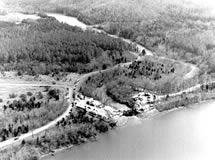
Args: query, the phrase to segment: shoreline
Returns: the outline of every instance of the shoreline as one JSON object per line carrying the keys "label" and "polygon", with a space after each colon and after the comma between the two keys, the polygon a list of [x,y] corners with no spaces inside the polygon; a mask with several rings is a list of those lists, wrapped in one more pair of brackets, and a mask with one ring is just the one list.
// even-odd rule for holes
{"label": "shoreline", "polygon": [[[146,111],[145,116],[147,117],[142,116],[144,117],[140,117],[136,116],[134,117],[140,118],[145,120],[155,117],[153,116],[161,115],[161,113],[165,114],[179,109],[186,108],[187,108],[187,106],[199,104],[211,101],[214,99],[207,99],[209,100],[204,100],[196,103],[190,104],[186,106],[184,106],[168,109],[160,112],[156,110],[156,112],[148,113]],[[43,158],[51,155],[56,153],[57,155],[57,153],[67,149],[69,149],[77,145],[70,145],[65,147],[64,147],[51,151],[50,152],[50,153],[45,154],[40,157],[41,158]],[[126,122],[123,125],[123,126],[127,124],[129,120],[129,117],[128,117]]]}
{"label": "shoreline", "polygon": [[[146,113],[147,115],[147,117],[145,117],[141,115],[126,117],[126,122],[122,125],[116,127],[121,127],[126,125],[131,118],[135,118],[133,117],[140,119],[142,121],[148,120],[157,116],[161,116],[178,110],[185,109],[189,109],[189,106],[195,106],[200,104],[209,103],[214,101],[215,103],[215,99],[211,99],[207,100],[204,100],[197,103],[190,104],[186,106],[182,106],[180,107],[174,108],[160,112],[158,110],[155,112],[150,113]],[[42,159],[50,156],[54,156],[60,152],[64,151],[68,149],[73,149],[71,148],[78,146],[76,145],[68,145],[70,146],[60,148],[55,150],[52,150],[54,151],[43,155],[41,155],[40,159]],[[83,143],[83,145],[88,141],[90,140],[88,139],[87,138],[86,142]]]}
{"label": "shoreline", "polygon": [[[76,146],[77,145],[68,145],[70,146],[60,148],[55,150],[52,150],[52,152],[45,154],[40,156],[40,159],[47,158],[45,157],[51,156],[56,156],[54,155],[58,153],[64,151],[68,149],[70,149]],[[53,154],[53,155],[52,155],[52,154]]]}

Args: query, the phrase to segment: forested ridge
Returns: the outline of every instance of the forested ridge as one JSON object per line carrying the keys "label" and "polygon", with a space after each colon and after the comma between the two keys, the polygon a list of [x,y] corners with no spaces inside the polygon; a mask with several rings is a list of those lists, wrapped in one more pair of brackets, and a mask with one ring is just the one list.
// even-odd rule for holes
{"label": "forested ridge", "polygon": [[93,33],[89,31],[83,31],[79,28],[70,26],[59,22],[53,18],[43,18],[36,21],[28,20],[24,20],[20,25],[14,25],[9,23],[1,22],[0,29],[0,62],[2,70],[18,70],[20,75],[26,73],[31,75],[56,73],[61,72],[76,72],[83,73],[90,72],[94,70],[103,69],[121,62],[125,62],[130,57],[124,51],[129,49],[129,45],[118,39],[111,38],[103,34]]}
{"label": "forested ridge", "polygon": [[198,65],[201,71],[200,75],[205,72],[214,75],[215,72],[214,67],[215,55],[214,57],[215,45],[214,39],[215,35],[214,29],[215,27],[215,19],[213,14],[213,10],[208,9],[203,6],[197,6],[192,3],[188,3],[183,0],[156,0],[152,1],[148,0],[115,0],[111,1],[97,0],[78,0],[80,1],[68,0],[63,1],[61,0],[1,0],[8,6],[17,8],[22,12],[26,13],[47,12],[61,13],[70,16],[75,16],[80,20],[88,24],[95,24],[100,28],[109,33],[118,35],[118,36],[130,39],[139,43],[151,50],[159,56],[163,56],[178,60],[184,61]]}

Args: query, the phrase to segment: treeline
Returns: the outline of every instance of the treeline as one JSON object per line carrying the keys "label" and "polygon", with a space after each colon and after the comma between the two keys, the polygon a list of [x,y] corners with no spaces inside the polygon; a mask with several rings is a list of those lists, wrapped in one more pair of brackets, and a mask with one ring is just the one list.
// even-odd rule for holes
{"label": "treeline", "polygon": [[172,109],[182,107],[187,107],[189,105],[197,103],[201,101],[201,99],[199,95],[195,93],[196,94],[189,94],[191,95],[187,94],[186,96],[186,94],[179,96],[170,98],[166,98],[166,101],[160,103],[156,103],[154,106],[157,110],[161,112],[163,111]]}
{"label": "treeline", "polygon": [[26,5],[26,2],[20,1],[19,5],[27,11],[31,12],[30,6],[36,10],[39,8],[45,11],[50,11],[74,16],[83,21],[90,24],[102,24],[99,27],[112,34],[131,39],[143,45],[147,48],[149,48],[159,55],[166,56],[171,58],[184,60],[196,64],[203,64],[209,67],[210,72],[214,72],[213,67],[209,66],[202,60],[207,55],[209,59],[213,56],[209,53],[214,53],[215,47],[214,38],[215,18],[209,14],[212,11],[207,8],[199,8],[194,5],[189,4],[189,5],[177,1],[169,2],[164,2],[160,5],[161,1],[157,0],[152,2],[147,0],[141,2],[137,0],[128,0],[126,3],[122,0],[107,2],[100,0],[93,2],[89,0],[84,0],[80,3],[75,1],[67,3],[49,2],[36,2]]}
{"label": "treeline", "polygon": [[138,88],[139,84],[134,82],[137,82],[129,76],[128,76],[129,71],[128,69],[120,67],[115,69],[108,71],[103,72],[92,76],[88,78],[82,86],[80,90],[82,94],[100,101],[104,101],[103,97],[102,96],[97,89],[101,88],[105,88],[103,91],[106,95],[110,97],[115,101],[119,103],[124,104],[131,108],[133,108],[135,102],[132,98],[132,94],[133,94],[137,91],[134,89]]}
{"label": "treeline", "polygon": [[198,103],[202,101],[210,100],[215,99],[214,88],[215,90],[215,83],[213,82],[209,82],[206,84],[201,84],[200,89],[197,90],[192,93],[184,93],[178,96],[171,97],[167,94],[166,98],[160,103],[155,104],[155,108],[159,111],[161,112],[167,110],[169,110],[175,108],[182,107],[186,107],[193,104]]}
{"label": "treeline", "polygon": [[[178,83],[181,83],[180,80],[181,77],[176,77],[179,75],[174,75],[176,71],[178,74],[178,66],[173,62],[168,60],[158,59],[153,59],[149,57],[145,57],[142,61],[135,61],[127,67],[120,67],[107,71],[102,72],[92,76],[88,78],[82,86],[81,89],[82,94],[100,101],[105,101],[105,97],[101,94],[98,94],[102,91],[106,93],[106,95],[110,97],[115,101],[119,103],[124,104],[131,108],[133,108],[135,102],[132,98],[132,95],[137,92],[139,88],[145,89],[154,93],[163,94],[167,94],[175,91]],[[180,68],[180,71],[184,69]]]}
{"label": "treeline", "polygon": [[[192,63],[197,64],[205,64],[204,60],[206,55],[210,57],[209,59],[215,57],[210,54],[215,52],[215,47],[214,39],[215,35],[214,32],[215,24],[214,26],[215,18],[206,13],[209,11],[207,10],[196,8],[183,7],[179,5],[164,5],[160,12],[157,7],[155,12],[157,12],[156,16],[150,19],[148,16],[144,16],[144,13],[147,14],[147,10],[141,9],[137,15],[137,20],[135,22],[133,17],[126,17],[126,20],[124,20],[125,15],[122,16],[120,12],[116,12],[117,14],[113,16],[111,12],[107,15],[112,19],[110,20],[106,19],[106,17],[102,17],[99,12],[97,16],[105,21],[98,27],[102,28],[109,33],[133,40],[154,51],[157,55],[161,56],[165,56],[170,58],[183,60]],[[141,2],[132,2],[132,7],[137,7],[131,12],[134,14],[139,11],[135,9],[140,6],[134,6]],[[93,13],[90,17],[96,17]],[[213,67],[208,66],[209,69],[212,69]],[[120,6],[117,10],[121,10]],[[131,15],[128,11],[127,15]],[[152,5],[151,8],[155,8]],[[119,21],[113,21],[117,19]],[[138,16],[143,14],[143,16]],[[108,6],[104,8],[108,8]]]}
{"label": "treeline", "polygon": [[103,34],[92,33],[87,31],[85,33],[76,27],[72,27],[66,24],[60,23],[53,18],[43,18],[33,22],[26,22],[26,21],[19,25],[0,28],[0,62],[2,70],[18,70],[19,75],[26,73],[31,75],[56,73],[61,72],[75,72],[84,73],[112,66],[118,63],[127,61],[127,57],[128,57],[124,51],[129,49],[130,46],[118,39],[111,38]]}
{"label": "treeline", "polygon": [[84,95],[88,97],[93,97],[93,98],[98,100],[101,101],[100,97],[98,97],[97,98],[96,93],[93,92],[97,89],[95,88],[101,88],[102,86],[115,80],[117,76],[119,76],[123,74],[123,68],[119,68],[108,71],[102,72],[92,76],[88,77],[88,78],[81,87],[80,90],[80,92]]}
{"label": "treeline", "polygon": [[135,84],[132,83],[132,81],[125,77],[120,77],[116,79],[117,80],[111,82],[106,85],[106,91],[107,95],[113,99],[115,101],[119,103],[127,105],[129,108],[133,108],[135,103],[135,102],[132,98],[132,94],[136,93],[135,92]]}
{"label": "treeline", "polygon": [[[56,89],[49,89],[45,98],[42,98],[43,93],[39,92],[35,95],[31,95],[31,97],[27,98],[26,99],[25,94],[21,94],[17,100],[13,100],[12,102],[9,102],[2,107],[3,109],[4,118],[1,118],[1,120],[0,127],[1,125],[0,134],[0,141],[3,141],[9,139],[7,138],[15,137],[28,132],[31,130],[35,129],[44,125],[53,120],[63,113],[66,109],[68,106],[67,102],[58,95],[59,91]],[[57,94],[57,99],[54,98],[56,98],[55,94]],[[26,94],[30,95],[30,92]]]}
{"label": "treeline", "polygon": [[158,80],[162,78],[162,75],[166,75],[173,74],[175,71],[174,63],[164,63],[156,61],[150,60],[148,57],[146,60],[146,58],[142,61],[136,61],[132,63],[128,68],[132,70],[127,74],[133,78],[137,77],[138,76],[144,76],[153,80]]}
{"label": "treeline", "polygon": [[[25,97],[24,99],[24,94],[20,95],[21,100],[14,100],[11,104],[10,102],[4,105],[3,106],[4,113],[6,112],[8,113],[12,111],[13,112],[24,112],[24,109],[26,113],[27,112],[31,111],[31,110],[40,108],[43,102],[38,101],[37,102],[35,97],[31,97],[28,101]],[[0,137],[1,141],[5,141],[7,139],[11,137],[16,137],[29,131],[29,127],[26,123],[25,125],[25,121],[20,121],[20,117],[14,117],[15,119],[6,126],[5,124],[5,127],[1,127],[0,133]],[[32,118],[29,116],[25,118],[28,119]]]}
{"label": "treeline", "polygon": [[41,154],[45,154],[49,153],[49,152],[63,147],[67,147],[71,145],[75,145],[83,143],[87,141],[88,139],[95,140],[97,134],[106,132],[110,129],[117,125],[113,122],[107,122],[103,121],[100,117],[93,116],[84,110],[80,109],[72,109],[69,116],[58,123],[56,127],[47,131],[47,133],[41,135],[36,138],[28,143],[35,146],[40,152],[41,150]]}
{"label": "treeline", "polygon": [[206,91],[213,90],[215,87],[215,83],[213,82],[210,83],[209,81],[209,84],[203,84],[200,86],[201,90]]}
{"label": "treeline", "polygon": [[[90,115],[89,113],[84,110],[80,109],[73,109],[70,111],[70,115],[66,118],[57,123],[56,127],[54,127],[44,132],[37,136],[33,136],[35,137],[31,140],[23,141],[21,145],[15,148],[4,150],[4,152],[0,152],[2,157],[6,158],[3,160],[7,160],[7,158],[11,156],[13,152],[11,152],[11,150],[17,153],[21,152],[27,149],[25,148],[30,146],[32,155],[28,155],[27,153],[23,153],[23,159],[25,160],[25,157],[29,157],[26,160],[28,160],[34,157],[35,159],[39,157],[39,155],[44,155],[49,153],[53,153],[54,150],[63,148],[64,147],[69,147],[73,145],[78,145],[84,143],[88,140],[92,140],[92,141],[96,140],[96,135],[97,137],[98,133],[103,133],[114,127],[115,127],[116,123],[112,122],[107,122],[103,121],[100,117]],[[13,155],[18,157],[21,156],[17,154]]]}
{"label": "treeline", "polygon": [[22,134],[30,132],[29,131],[28,125],[23,125],[23,124],[19,126],[16,126],[16,128],[13,124],[9,124],[6,130],[6,128],[1,128],[0,133],[0,142],[7,140],[7,139],[12,137],[16,137]]}
{"label": "treeline", "polygon": [[56,126],[60,128],[60,127],[64,127],[69,126],[72,124],[90,124],[95,127],[96,131],[99,131],[100,133],[108,131],[111,127],[112,128],[116,126],[116,124],[115,122],[111,122],[111,120],[105,121],[101,116],[94,114],[90,114],[92,113],[88,112],[84,109],[75,107],[76,106],[72,106],[75,108],[71,109],[69,116],[68,116],[57,123]]}
{"label": "treeline", "polygon": [[37,102],[35,97],[32,97],[28,100],[25,99],[24,96],[21,96],[22,100],[14,100],[12,103],[3,105],[3,109],[5,113],[7,109],[11,109],[11,110],[19,112],[20,111],[24,111],[25,109],[29,111],[36,108],[40,108],[43,102],[38,101]]}

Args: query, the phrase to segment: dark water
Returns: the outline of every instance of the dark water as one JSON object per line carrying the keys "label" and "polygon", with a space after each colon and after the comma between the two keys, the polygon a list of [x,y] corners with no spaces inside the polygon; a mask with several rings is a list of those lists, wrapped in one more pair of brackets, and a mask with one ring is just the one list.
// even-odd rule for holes
{"label": "dark water", "polygon": [[99,137],[97,142],[92,142],[63,151],[59,153],[54,157],[48,158],[51,160],[132,160],[203,160],[215,160],[215,102],[210,102],[199,105],[195,105],[187,109],[182,109],[157,116],[147,120],[139,120],[134,118],[128,121],[127,125],[116,129],[100,136]]}

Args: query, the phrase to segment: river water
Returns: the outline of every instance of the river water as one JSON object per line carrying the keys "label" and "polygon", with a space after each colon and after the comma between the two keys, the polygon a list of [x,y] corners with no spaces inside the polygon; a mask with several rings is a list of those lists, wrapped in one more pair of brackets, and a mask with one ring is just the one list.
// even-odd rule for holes
{"label": "river water", "polygon": [[[53,157],[45,157],[44,160],[215,160],[215,107],[215,102],[207,102],[202,104],[194,105],[188,108],[166,113],[162,113],[152,118],[146,119],[145,120],[137,118],[130,118],[125,125],[117,128],[105,134],[99,135],[96,142],[89,142],[85,144],[68,149],[58,153]],[[78,26],[86,30],[86,25],[74,18],[64,16],[60,15],[52,14],[52,16],[56,17],[59,21]],[[21,19],[24,17],[21,14]]]}
{"label": "river water", "polygon": [[[50,160],[215,160],[215,151],[214,153],[215,143],[215,102],[209,102],[192,106],[187,109],[182,109],[172,112],[166,113],[162,113],[152,118],[145,120],[134,118],[129,119],[127,124],[121,127],[119,127],[105,134],[99,136],[97,142],[89,142],[80,146],[76,146],[71,149],[57,153],[55,157],[44,158]],[[57,19],[71,25],[76,25],[86,30],[86,26],[82,23],[77,23],[77,19],[56,14],[51,14]]]}
{"label": "river water", "polygon": [[36,19],[41,18],[35,15],[28,15],[30,14],[26,15],[28,14],[16,13],[9,13],[5,15],[0,15],[0,21],[3,21],[14,22],[18,24],[21,23],[22,20],[27,19]]}
{"label": "river water", "polygon": [[90,142],[58,153],[53,157],[45,158],[49,160],[215,160],[215,154],[214,150],[215,146],[215,124],[214,126],[215,118],[215,102],[208,102],[203,104],[195,105],[191,107],[167,113],[163,113],[147,120],[143,120],[136,118],[131,118],[126,125],[99,136],[97,142]]}
{"label": "river water", "polygon": [[53,17],[55,17],[59,22],[66,23],[72,26],[76,26],[82,28],[84,30],[88,29],[87,28],[87,25],[86,25],[78,20],[77,18],[73,17],[66,16],[61,14],[53,13],[49,13],[46,15]]}

